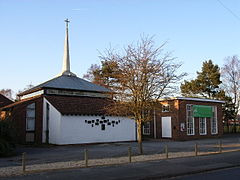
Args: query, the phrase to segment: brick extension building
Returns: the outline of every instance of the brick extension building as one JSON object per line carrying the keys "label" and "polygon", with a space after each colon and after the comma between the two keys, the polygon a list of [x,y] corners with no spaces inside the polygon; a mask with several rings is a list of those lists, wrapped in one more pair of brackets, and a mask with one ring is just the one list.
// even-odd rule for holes
{"label": "brick extension building", "polygon": [[223,134],[222,107],[223,101],[209,99],[181,97],[177,97],[173,98],[166,99],[159,101],[158,108],[155,109],[153,115],[153,121],[145,123],[143,129],[143,133],[145,137],[157,138],[169,138],[175,140],[186,140],[203,138],[208,137],[218,137]]}

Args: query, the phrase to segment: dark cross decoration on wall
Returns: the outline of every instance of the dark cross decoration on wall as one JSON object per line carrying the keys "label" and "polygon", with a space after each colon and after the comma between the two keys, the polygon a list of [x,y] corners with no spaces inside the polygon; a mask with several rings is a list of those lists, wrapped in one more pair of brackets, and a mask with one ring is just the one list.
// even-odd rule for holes
{"label": "dark cross decoration on wall", "polygon": [[103,117],[102,115],[101,119],[89,120],[85,120],[85,123],[90,124],[91,124],[91,127],[97,126],[101,126],[101,130],[105,130],[106,126],[111,126],[113,127],[119,124],[120,122],[120,120],[113,120],[105,119],[104,115]]}

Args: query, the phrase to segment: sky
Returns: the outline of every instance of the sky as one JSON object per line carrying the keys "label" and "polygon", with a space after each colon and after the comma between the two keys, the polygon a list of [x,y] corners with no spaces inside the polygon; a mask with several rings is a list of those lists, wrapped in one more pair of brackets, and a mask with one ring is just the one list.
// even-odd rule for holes
{"label": "sky", "polygon": [[99,53],[110,47],[119,49],[128,44],[136,42],[143,34],[153,36],[157,46],[167,41],[167,45],[164,47],[165,51],[172,52],[172,56],[183,63],[179,71],[188,73],[186,80],[192,79],[196,77],[196,71],[200,71],[203,61],[212,59],[215,64],[222,66],[226,57],[240,54],[240,0],[234,0],[120,0],[0,0],[0,16],[1,20],[0,27],[0,89],[10,88],[16,93],[30,84],[37,85],[55,77],[61,72],[65,31],[65,25],[64,20],[67,18],[71,21],[69,25],[69,36],[71,67],[71,71],[81,77],[86,73],[91,64],[100,64]]}

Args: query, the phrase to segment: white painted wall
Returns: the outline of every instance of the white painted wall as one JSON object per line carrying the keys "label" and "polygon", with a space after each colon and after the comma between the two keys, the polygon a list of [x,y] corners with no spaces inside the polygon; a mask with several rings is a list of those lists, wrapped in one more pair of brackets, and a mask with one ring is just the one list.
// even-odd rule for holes
{"label": "white painted wall", "polygon": [[49,106],[49,143],[54,144],[58,144],[59,139],[61,135],[61,120],[62,116],[60,112],[49,102],[44,98],[43,105],[43,127],[42,138],[42,142],[45,143],[46,141],[46,105],[48,102]]}
{"label": "white painted wall", "polygon": [[62,145],[63,144],[73,144],[92,143],[107,142],[130,141],[136,141],[136,132],[135,121],[129,118],[125,117],[110,116],[106,116],[105,119],[109,119],[109,121],[116,121],[120,120],[120,123],[114,125],[114,127],[111,125],[105,125],[105,130],[101,130],[101,125],[96,126],[92,127],[92,124],[85,123],[85,120],[89,121],[99,119],[100,121],[102,116],[72,116],[63,115],[49,102],[44,98],[43,107],[43,123],[42,142],[45,143],[46,141],[46,104],[48,103],[50,108],[49,115],[49,143],[54,144]]}
{"label": "white painted wall", "polygon": [[107,116],[106,115],[105,119],[109,119],[110,121],[115,120],[120,120],[120,123],[116,125],[115,123],[114,127],[111,125],[106,125],[105,130],[101,130],[101,125],[96,126],[92,127],[91,124],[85,123],[85,120],[92,120],[101,119],[101,116],[62,116],[61,123],[61,136],[57,144],[77,144],[86,143],[107,142],[130,141],[135,141],[136,139],[136,134],[135,121],[131,119],[125,117]]}

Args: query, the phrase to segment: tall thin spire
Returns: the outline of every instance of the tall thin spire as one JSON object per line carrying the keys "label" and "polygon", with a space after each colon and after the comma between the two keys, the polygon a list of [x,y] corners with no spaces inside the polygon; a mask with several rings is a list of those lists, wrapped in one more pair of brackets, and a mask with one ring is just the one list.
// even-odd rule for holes
{"label": "tall thin spire", "polygon": [[68,33],[68,23],[71,22],[67,19],[65,20],[66,24],[66,32],[64,46],[63,64],[62,71],[62,75],[75,76],[77,76],[71,72],[70,69],[70,61],[69,48]]}

